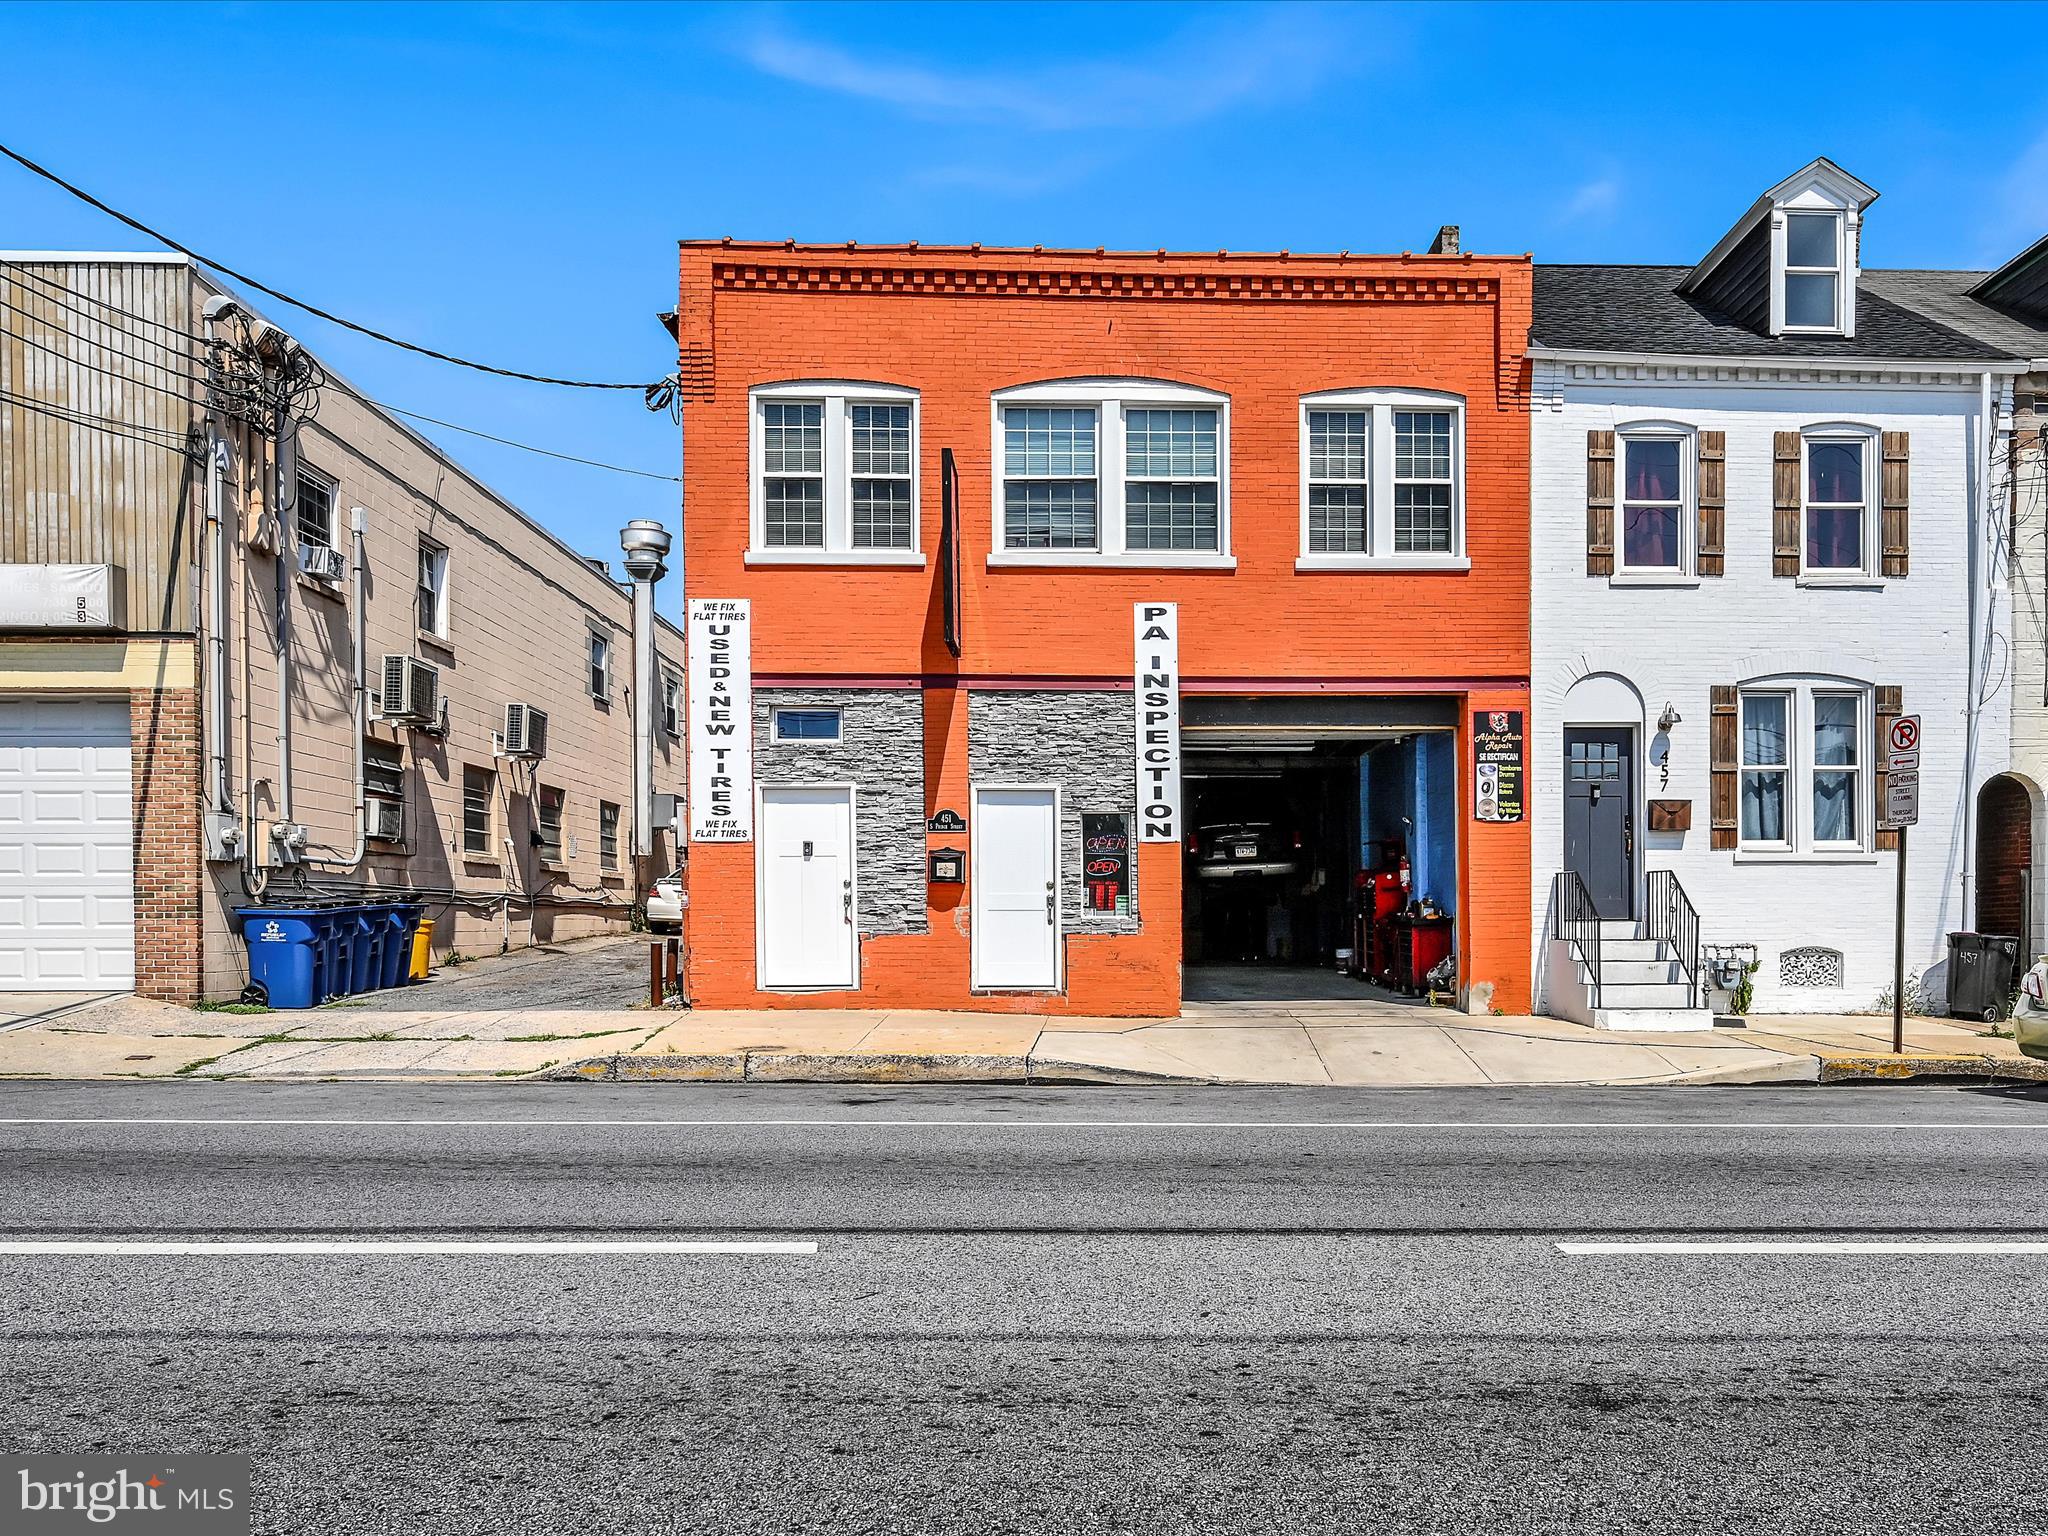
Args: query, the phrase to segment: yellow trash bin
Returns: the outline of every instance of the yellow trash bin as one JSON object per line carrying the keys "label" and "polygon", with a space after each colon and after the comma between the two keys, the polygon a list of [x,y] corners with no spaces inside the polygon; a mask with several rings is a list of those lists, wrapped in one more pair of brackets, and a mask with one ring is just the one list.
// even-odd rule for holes
{"label": "yellow trash bin", "polygon": [[434,920],[421,918],[414,937],[410,962],[409,976],[413,979],[425,979],[429,973],[431,961],[431,942],[434,929]]}

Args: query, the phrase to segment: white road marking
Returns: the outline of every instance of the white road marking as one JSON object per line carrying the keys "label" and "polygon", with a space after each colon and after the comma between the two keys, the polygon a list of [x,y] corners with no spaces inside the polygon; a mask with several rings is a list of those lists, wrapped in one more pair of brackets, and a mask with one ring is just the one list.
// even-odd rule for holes
{"label": "white road marking", "polygon": [[435,1256],[507,1255],[816,1255],[818,1244],[813,1241],[626,1240],[474,1240],[410,1239],[204,1240],[0,1240],[0,1257],[31,1256],[172,1256],[333,1255],[358,1256],[426,1255]]}
{"label": "white road marking", "polygon": [[1927,1255],[2048,1255],[2048,1241],[2002,1240],[1768,1240],[1733,1239],[1688,1241],[1619,1241],[1557,1242],[1557,1251],[1571,1255]]}
{"label": "white road marking", "polygon": [[679,1119],[600,1118],[298,1118],[228,1117],[0,1117],[0,1126],[71,1126],[96,1125],[273,1127],[436,1128],[744,1128],[748,1127],[882,1129],[964,1128],[969,1129],[1149,1129],[1404,1130],[1408,1129],[1493,1130],[1846,1131],[1901,1130],[2048,1132],[2048,1119],[2030,1122],[1609,1122],[1236,1120],[1062,1120],[1016,1121],[967,1119],[847,1118],[701,1118]]}

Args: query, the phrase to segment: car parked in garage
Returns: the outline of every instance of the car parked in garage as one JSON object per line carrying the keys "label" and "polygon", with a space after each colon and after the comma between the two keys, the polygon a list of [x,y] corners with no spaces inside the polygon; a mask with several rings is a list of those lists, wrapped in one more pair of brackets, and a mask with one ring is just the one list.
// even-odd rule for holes
{"label": "car parked in garage", "polygon": [[1192,842],[1197,878],[1214,879],[1260,876],[1280,876],[1294,873],[1299,863],[1299,835],[1286,833],[1272,823],[1230,822],[1199,827]]}

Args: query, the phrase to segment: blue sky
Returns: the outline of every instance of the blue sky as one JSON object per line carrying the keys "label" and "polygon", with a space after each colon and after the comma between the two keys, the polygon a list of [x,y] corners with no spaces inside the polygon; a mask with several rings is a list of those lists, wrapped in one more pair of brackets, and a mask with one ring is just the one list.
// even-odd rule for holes
{"label": "blue sky", "polygon": [[[1254,249],[1421,249],[1441,222],[1460,223],[1468,250],[1536,252],[1538,259],[1690,263],[1770,183],[1822,152],[1881,190],[1865,236],[1869,265],[1991,265],[2048,230],[2048,6],[1024,5],[8,6],[0,14],[9,74],[0,138],[193,246],[344,314],[436,347],[539,372],[626,379],[658,378],[674,361],[654,314],[674,305],[674,240],[688,236]],[[468,375],[279,312],[278,317],[372,395],[436,416],[589,457],[673,473],[680,455],[675,427],[628,395],[582,395]],[[676,515],[677,487],[571,467],[439,432],[454,454],[581,549],[614,556],[625,519]],[[10,166],[0,165],[0,246],[134,249],[137,237]]]}

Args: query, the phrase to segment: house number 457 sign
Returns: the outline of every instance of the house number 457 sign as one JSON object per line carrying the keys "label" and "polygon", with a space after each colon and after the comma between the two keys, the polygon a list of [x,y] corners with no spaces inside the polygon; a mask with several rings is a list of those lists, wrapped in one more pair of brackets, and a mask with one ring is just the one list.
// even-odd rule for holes
{"label": "house number 457 sign", "polygon": [[1921,734],[1920,716],[1898,716],[1889,726],[1886,744],[1886,791],[1879,825],[1888,830],[1917,824]]}

